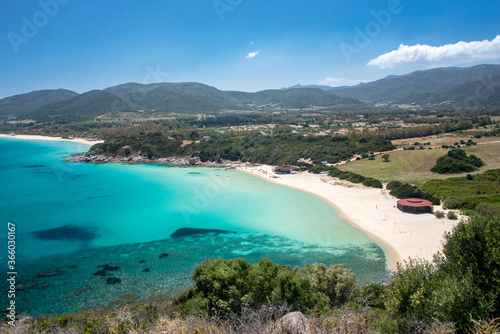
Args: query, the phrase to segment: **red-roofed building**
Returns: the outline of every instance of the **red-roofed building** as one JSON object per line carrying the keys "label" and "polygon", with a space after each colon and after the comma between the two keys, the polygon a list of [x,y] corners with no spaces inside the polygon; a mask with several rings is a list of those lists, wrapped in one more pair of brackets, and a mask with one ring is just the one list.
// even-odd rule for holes
{"label": "red-roofed building", "polygon": [[300,167],[296,166],[288,165],[282,165],[274,168],[274,172],[277,174],[294,174],[301,171]]}
{"label": "red-roofed building", "polygon": [[411,198],[409,199],[401,199],[397,201],[397,208],[403,212],[416,213],[433,213],[433,203],[427,200],[419,199],[415,198]]}

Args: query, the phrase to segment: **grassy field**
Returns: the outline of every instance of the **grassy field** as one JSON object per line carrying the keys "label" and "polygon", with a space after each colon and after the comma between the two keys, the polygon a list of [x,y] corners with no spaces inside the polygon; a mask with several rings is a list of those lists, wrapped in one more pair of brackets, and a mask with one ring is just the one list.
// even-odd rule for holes
{"label": "grassy field", "polygon": [[441,195],[445,199],[451,196],[457,200],[461,208],[470,209],[474,209],[480,203],[488,203],[495,206],[500,213],[500,169],[489,171],[480,175],[475,176],[474,179],[469,179],[462,177],[452,177],[445,180],[430,180],[423,186],[422,190]]}
{"label": "grassy field", "polygon": [[[447,153],[448,149],[431,149],[433,150],[397,151],[389,152],[390,156],[390,162],[384,162],[379,154],[374,161],[366,159],[355,161],[339,166],[340,169],[353,172],[367,177],[371,177],[386,182],[397,180],[403,182],[413,183],[420,186],[427,181],[433,179],[442,179],[454,176],[464,176],[467,174],[443,175],[433,173],[429,170],[435,165],[436,160]],[[483,160],[487,164],[478,171],[472,174],[482,173],[487,170],[500,168],[500,138],[495,137],[478,139],[478,145],[462,148],[469,154],[474,154]],[[430,137],[421,138],[419,142],[426,142],[431,141]],[[447,138],[455,140],[458,136]],[[411,140],[414,142],[419,140],[415,138]]]}
{"label": "grassy field", "polygon": [[411,145],[417,142],[422,143],[426,143],[430,142],[431,144],[425,146],[429,146],[433,148],[437,147],[441,147],[441,145],[452,145],[457,142],[461,140],[467,141],[471,139],[475,142],[479,143],[490,142],[496,140],[500,140],[500,138],[491,137],[475,138],[474,134],[481,132],[490,131],[493,129],[492,128],[484,129],[473,129],[465,131],[461,133],[448,133],[424,137],[420,137],[404,139],[394,140],[392,141],[394,145]]}

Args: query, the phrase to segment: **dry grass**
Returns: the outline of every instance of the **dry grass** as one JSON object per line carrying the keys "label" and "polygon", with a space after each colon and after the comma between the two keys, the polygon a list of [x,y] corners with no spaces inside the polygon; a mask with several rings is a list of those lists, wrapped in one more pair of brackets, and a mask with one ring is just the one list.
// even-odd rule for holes
{"label": "dry grass", "polygon": [[471,333],[478,334],[492,334],[499,333],[500,331],[500,318],[496,318],[498,319],[489,319],[478,321],[473,321],[474,323],[474,327],[471,332]]}
{"label": "dry grass", "polygon": [[[240,315],[226,319],[212,318],[200,315],[180,316],[174,312],[157,317],[152,321],[139,312],[128,307],[108,311],[70,315],[70,321],[61,321],[69,316],[51,317],[27,317],[19,321],[15,327],[0,327],[0,333],[11,334],[38,334],[45,333],[56,334],[95,333],[104,334],[129,333],[144,334],[148,333],[165,334],[176,334],[180,333],[193,334],[243,334],[254,333],[258,334],[305,333],[317,334],[338,333],[346,334],[350,333],[367,334],[380,332],[379,323],[386,318],[388,314],[380,314],[367,307],[352,308],[348,307],[332,310],[329,315],[318,316],[314,311],[312,315],[306,316],[300,315],[295,326],[290,327],[290,322],[283,320],[285,315],[289,314],[290,308],[285,305],[280,306],[266,306],[254,311],[247,311]],[[454,333],[452,324],[435,323],[430,325],[419,324],[422,333]],[[304,331],[290,330],[290,328],[308,328]],[[477,333],[490,333],[486,331]]]}
{"label": "dry grass", "polygon": [[496,141],[500,139],[497,137],[484,137],[477,139],[472,134],[482,130],[487,131],[491,131],[491,129],[472,129],[469,134],[467,130],[462,134],[452,133],[448,133],[442,134],[423,137],[410,138],[404,139],[392,140],[393,144],[398,145],[412,145],[416,142],[422,143],[426,143],[431,142],[430,147],[439,147],[443,145],[452,145],[457,142],[460,142],[460,140],[468,141],[470,139],[478,143],[482,143]]}

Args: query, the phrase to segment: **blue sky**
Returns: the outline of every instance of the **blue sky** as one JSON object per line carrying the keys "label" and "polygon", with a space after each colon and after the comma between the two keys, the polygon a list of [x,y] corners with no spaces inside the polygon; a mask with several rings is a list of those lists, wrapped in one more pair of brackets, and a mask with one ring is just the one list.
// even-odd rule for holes
{"label": "blue sky", "polygon": [[483,63],[500,63],[500,18],[500,4],[499,0],[470,1],[386,0],[382,1],[330,0],[251,0],[134,1],[130,0],[85,1],[69,0],[4,0],[0,17],[0,98],[34,90],[64,88],[80,93],[128,82],[146,83],[195,81],[214,86],[220,89],[253,91],[302,84],[328,84],[334,86],[376,80],[391,74],[404,74],[415,70],[446,66],[467,66]]}

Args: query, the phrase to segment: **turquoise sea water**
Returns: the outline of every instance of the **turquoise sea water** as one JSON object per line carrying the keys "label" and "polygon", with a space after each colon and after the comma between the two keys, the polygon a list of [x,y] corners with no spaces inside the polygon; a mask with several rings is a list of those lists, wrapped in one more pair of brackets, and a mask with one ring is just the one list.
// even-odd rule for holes
{"label": "turquoise sea water", "polygon": [[[199,168],[176,168],[164,166],[111,164],[99,165],[62,162],[65,156],[87,150],[89,146],[68,142],[30,141],[0,138],[0,208],[1,230],[0,269],[7,273],[7,222],[16,224],[17,311],[31,313],[64,313],[86,308],[113,305],[163,294],[174,295],[192,284],[190,275],[195,265],[208,258],[224,258],[243,257],[253,263],[266,256],[278,263],[303,266],[307,263],[322,262],[327,264],[344,263],[354,271],[360,281],[380,280],[386,277],[385,259],[382,249],[364,234],[341,219],[329,205],[309,194],[276,185],[234,170]],[[210,233],[174,238],[170,235],[180,228],[218,229],[233,232],[224,234]],[[108,279],[113,277],[122,280],[115,285],[108,284]],[[2,293],[1,308],[7,307],[6,293]],[[116,268],[102,272],[105,264]],[[4,280],[0,287],[4,291],[9,290]]]}

